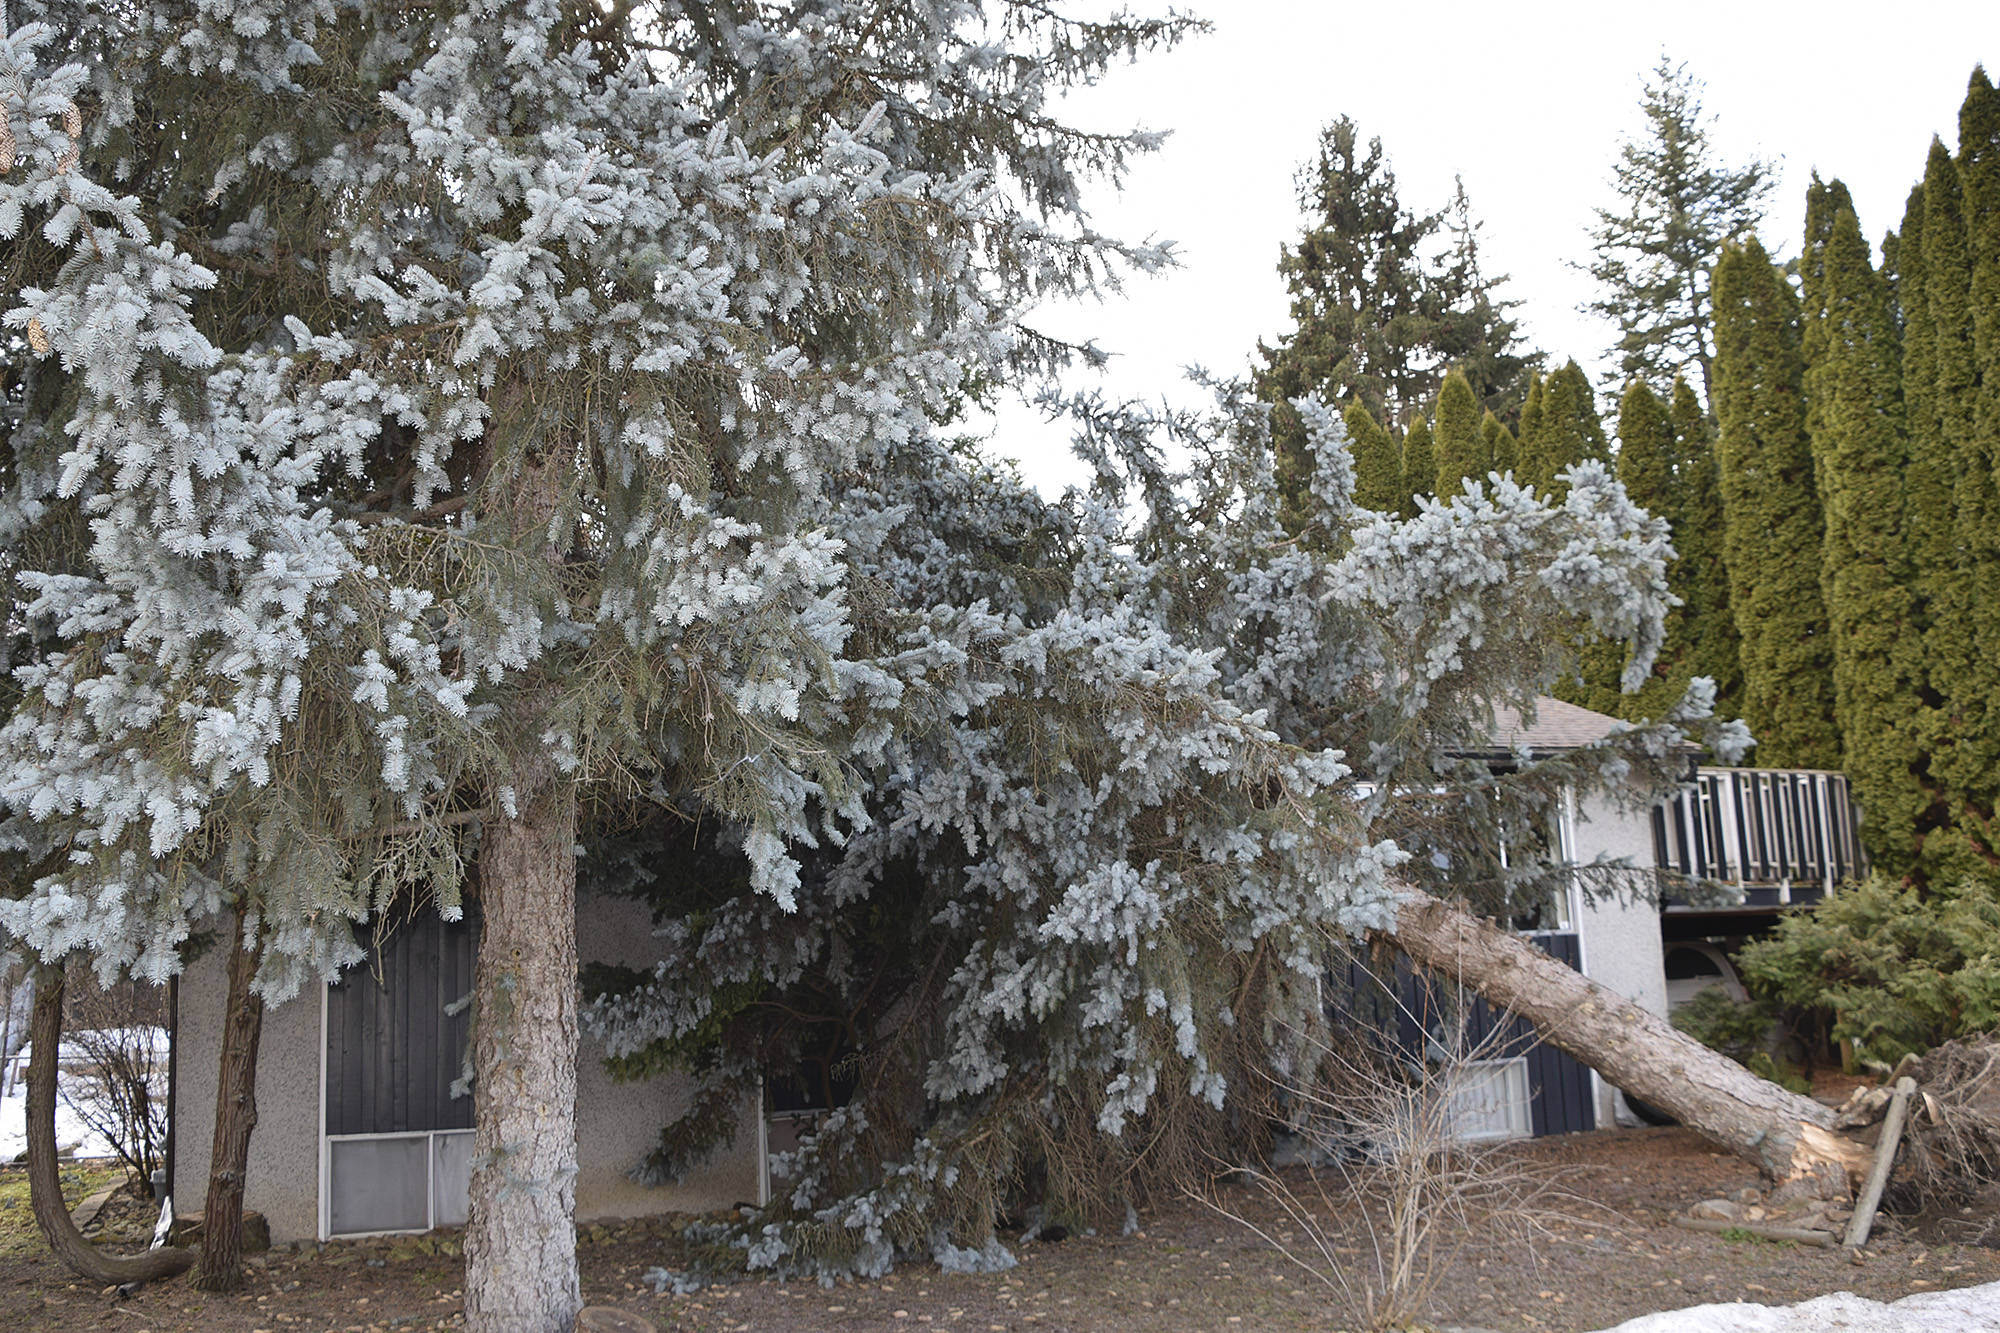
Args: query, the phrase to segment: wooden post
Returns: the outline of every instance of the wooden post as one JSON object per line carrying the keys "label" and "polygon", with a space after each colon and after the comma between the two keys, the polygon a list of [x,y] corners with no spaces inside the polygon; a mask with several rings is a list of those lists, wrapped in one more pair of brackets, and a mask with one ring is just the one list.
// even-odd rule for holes
{"label": "wooden post", "polygon": [[1844,1240],[1845,1247],[1856,1248],[1866,1243],[1902,1136],[1910,1098],[1915,1092],[1915,1082],[1905,1075],[1896,1081],[1873,1161]]}

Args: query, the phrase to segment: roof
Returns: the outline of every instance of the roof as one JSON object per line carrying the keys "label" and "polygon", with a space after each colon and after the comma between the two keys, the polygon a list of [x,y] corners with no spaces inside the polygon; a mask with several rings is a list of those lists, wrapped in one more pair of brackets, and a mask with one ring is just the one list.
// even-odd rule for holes
{"label": "roof", "polygon": [[1526,722],[1518,711],[1503,704],[1496,706],[1492,744],[1508,749],[1551,750],[1576,748],[1600,741],[1618,731],[1628,729],[1630,724],[1609,716],[1546,696],[1536,699],[1536,717],[1532,723]]}

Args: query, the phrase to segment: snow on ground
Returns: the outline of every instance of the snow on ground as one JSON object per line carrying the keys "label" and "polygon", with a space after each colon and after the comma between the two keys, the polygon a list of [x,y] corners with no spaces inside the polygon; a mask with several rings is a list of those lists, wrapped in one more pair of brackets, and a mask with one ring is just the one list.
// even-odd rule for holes
{"label": "snow on ground", "polygon": [[1715,1304],[1640,1316],[1600,1333],[1835,1333],[2000,1333],[2000,1282],[1950,1291],[1920,1293],[1886,1304],[1841,1291],[1786,1308],[1743,1303]]}
{"label": "snow on ground", "polygon": [[[59,1150],[73,1150],[76,1157],[110,1157],[116,1155],[111,1144],[84,1123],[71,1104],[72,1098],[84,1095],[88,1085],[73,1072],[75,1066],[88,1062],[84,1050],[66,1041],[62,1044],[59,1068],[59,1091],[55,1119],[56,1140]],[[0,1163],[12,1162],[25,1152],[25,1077],[30,1048],[24,1045],[10,1067],[0,1063],[0,1085],[4,1085],[5,1096],[0,1098]],[[164,1029],[155,1028],[146,1032],[155,1056],[155,1096],[165,1096],[165,1069],[168,1038]]]}

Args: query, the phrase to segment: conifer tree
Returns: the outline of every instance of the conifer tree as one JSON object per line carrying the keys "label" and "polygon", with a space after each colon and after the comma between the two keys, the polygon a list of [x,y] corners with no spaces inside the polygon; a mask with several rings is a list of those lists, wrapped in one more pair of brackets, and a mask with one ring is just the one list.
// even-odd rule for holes
{"label": "conifer tree", "polygon": [[1027,300],[1166,257],[1097,239],[1077,219],[1080,177],[1110,171],[1149,141],[1077,132],[1041,113],[1042,100],[1188,28],[1182,19],[1079,23],[1043,4],[895,0],[875,6],[602,8],[575,0],[346,8],[225,0],[194,6],[17,0],[0,37],[0,278],[24,410],[9,418],[0,508],[28,647],[0,739],[9,849],[86,848],[0,902],[0,926],[17,946],[158,980],[178,970],[190,931],[235,918],[257,923],[255,990],[274,1003],[359,958],[354,927],[405,903],[455,916],[475,857],[483,923],[474,983],[475,1151],[465,1294],[472,1329],[567,1330],[575,1320],[576,849],[584,798],[699,808],[737,831],[747,891],[781,911],[798,903],[801,849],[867,825],[857,778],[953,670],[923,647],[983,634],[983,611],[896,630],[849,603],[847,581],[912,505],[862,516],[902,468],[935,487],[963,468],[929,431],[972,377],[1009,375]]}
{"label": "conifer tree", "polygon": [[[1975,68],[1960,113],[1955,190],[1932,188],[1926,170],[1926,259],[1939,366],[1937,388],[1940,421],[1952,443],[1957,469],[1954,488],[1955,527],[1964,576],[1960,583],[1972,638],[1968,674],[1952,680],[1949,694],[1957,736],[1944,775],[1962,786],[1968,811],[2000,811],[2000,485],[2000,97],[1982,69]],[[1973,836],[1980,860],[2000,852],[2000,832],[1967,817],[1960,828]]]}
{"label": "conifer tree", "polygon": [[1541,447],[1543,426],[1546,414],[1546,382],[1539,372],[1531,372],[1519,419],[1519,428],[1514,450],[1514,468],[1517,479],[1525,485],[1534,485],[1532,477],[1535,460]]}
{"label": "conifer tree", "polygon": [[1888,285],[1875,271],[1846,187],[1838,181],[1823,185],[1816,176],[1809,188],[1805,242],[1801,262],[1807,419],[1825,524],[1822,588],[1832,637],[1834,687],[1846,772],[1866,817],[1861,828],[1875,868],[1898,875],[1910,872],[1935,798],[1928,785],[1928,754],[1919,704],[1925,693],[1923,645],[1914,567],[1904,535],[1904,476],[1908,461],[1901,382],[1902,351]]}
{"label": "conifer tree", "polygon": [[1426,417],[1419,413],[1413,420],[1402,441],[1403,471],[1399,497],[1402,515],[1406,518],[1414,518],[1418,511],[1417,499],[1432,495],[1436,485],[1438,474],[1437,458],[1432,429]]}
{"label": "conifer tree", "polygon": [[1659,388],[1690,367],[1697,373],[1705,401],[1713,402],[1712,271],[1724,241],[1755,228],[1773,181],[1770,164],[1756,160],[1734,168],[1716,162],[1708,137],[1712,118],[1703,114],[1699,84],[1686,67],[1661,56],[1639,101],[1647,123],[1644,136],[1624,142],[1614,174],[1619,207],[1598,210],[1590,272],[1602,290],[1584,309],[1617,323],[1622,335],[1610,350],[1619,357],[1618,379],[1642,376]]}
{"label": "conifer tree", "polygon": [[1798,299],[1756,239],[1726,245],[1715,272],[1715,397],[1726,556],[1744,674],[1744,716],[1758,745],[1756,761],[1765,766],[1839,768],[1841,756],[1831,679],[1831,645],[1819,580],[1824,531],[1804,416]]}
{"label": "conifer tree", "polygon": [[1677,490],[1672,538],[1677,552],[1675,592],[1682,600],[1681,625],[1688,647],[1689,674],[1714,681],[1717,716],[1736,718],[1743,716],[1743,672],[1740,641],[1730,601],[1730,582],[1726,557],[1726,529],[1713,431],[1700,398],[1684,376],[1676,377],[1669,411],[1675,439]]}
{"label": "conifer tree", "polygon": [[1435,444],[1437,467],[1434,489],[1439,499],[1448,499],[1460,493],[1466,480],[1484,481],[1492,465],[1491,447],[1482,429],[1481,410],[1468,379],[1455,369],[1446,379],[1437,399]]}
{"label": "conifer tree", "polygon": [[1517,467],[1517,440],[1505,424],[1490,410],[1482,418],[1480,429],[1486,470],[1503,474],[1513,473]]}
{"label": "conifer tree", "polygon": [[[1354,502],[1364,508],[1376,512],[1396,514],[1402,511],[1404,469],[1402,443],[1358,403],[1352,403],[1343,412],[1343,420],[1351,451],[1354,474]],[[1288,529],[1297,530],[1288,522]]]}
{"label": "conifer tree", "polygon": [[1587,376],[1573,359],[1545,380],[1532,441],[1524,430],[1520,461],[1522,481],[1559,495],[1563,489],[1557,478],[1564,469],[1588,459],[1607,461],[1609,457],[1608,441],[1595,405],[1595,396]]}
{"label": "conifer tree", "polygon": [[[1667,588],[1684,602],[1667,612],[1662,646],[1644,686],[1629,694],[1620,689],[1623,659],[1612,644],[1589,644],[1581,652],[1579,681],[1558,697],[1599,712],[1634,720],[1661,716],[1685,691],[1693,674],[1693,647],[1687,634],[1684,584],[1694,575],[1686,558],[1678,555],[1666,565]],[[1685,469],[1680,442],[1668,406],[1641,379],[1632,379],[1619,403],[1616,474],[1632,502],[1668,523],[1670,538],[1678,549],[1687,530]]]}
{"label": "conifer tree", "polygon": [[[1324,128],[1316,159],[1298,175],[1298,199],[1312,223],[1297,244],[1285,247],[1278,264],[1289,294],[1293,330],[1275,345],[1259,347],[1264,361],[1255,378],[1258,395],[1272,407],[1275,463],[1288,528],[1296,530],[1307,510],[1313,463],[1305,427],[1291,403],[1307,393],[1340,407],[1358,402],[1391,431],[1430,405],[1448,365],[1459,364],[1480,380],[1473,388],[1487,405],[1510,411],[1529,360],[1519,349],[1516,324],[1496,292],[1505,279],[1486,276],[1479,264],[1477,232],[1461,185],[1448,209],[1417,214],[1403,203],[1379,138],[1363,144],[1355,122],[1345,116]],[[1450,243],[1439,254],[1432,242],[1447,231]]]}

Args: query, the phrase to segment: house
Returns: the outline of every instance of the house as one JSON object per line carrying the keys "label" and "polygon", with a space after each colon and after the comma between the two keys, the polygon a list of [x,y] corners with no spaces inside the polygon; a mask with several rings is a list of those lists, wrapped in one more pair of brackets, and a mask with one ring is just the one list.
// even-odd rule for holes
{"label": "house", "polygon": [[[1858,836],[1860,819],[1844,775],[1836,771],[1702,767],[1678,798],[1652,811],[1653,860],[1665,886],[1661,919],[1670,1007],[1679,1007],[1709,985],[1721,985],[1739,1000],[1747,998],[1731,957],[1737,945],[1773,926],[1785,908],[1817,902],[1846,880],[1864,875],[1868,864]],[[1704,882],[1725,887],[1733,900],[1720,906],[1674,892],[1674,886]]]}
{"label": "house", "polygon": [[[468,1018],[454,1003],[470,993],[477,922],[447,923],[421,912],[387,935],[364,966],[265,1015],[245,1205],[266,1215],[277,1242],[426,1229],[464,1221],[471,1166],[471,1100],[454,1089],[462,1077]],[[1587,975],[1658,1015],[1699,985],[1729,978],[1727,944],[1792,904],[1825,892],[1858,865],[1853,814],[1841,775],[1701,768],[1688,792],[1669,807],[1634,814],[1604,795],[1568,797],[1550,834],[1557,854],[1571,865],[1618,860],[1627,893],[1584,895],[1573,879],[1531,938]],[[793,1113],[743,1107],[744,1134],[678,1186],[641,1187],[625,1171],[651,1148],[684,1091],[673,1077],[614,1085],[595,1043],[585,1035],[578,1057],[576,1217],[584,1222],[760,1202],[769,1194],[769,1152],[797,1133]],[[1507,1137],[1585,1130],[1631,1120],[1618,1092],[1565,1054],[1536,1041],[1522,1024],[1475,1001],[1469,1017],[1474,1041],[1508,1023],[1458,1097],[1460,1121],[1473,1137]],[[177,989],[172,1176],[183,1211],[197,1208],[208,1174],[227,961],[218,948],[193,961]],[[1504,712],[1493,734],[1493,757],[1554,753],[1600,741],[1622,723],[1555,699],[1542,699],[1533,722]],[[585,897],[578,907],[580,959],[646,967],[653,924],[644,905],[621,897]],[[1651,892],[1661,875],[1724,880],[1744,889],[1744,906],[1716,909],[1670,901],[1663,914]]]}
{"label": "house", "polygon": [[[1653,901],[1655,839],[1648,814],[1623,809],[1611,794],[1568,792],[1550,836],[1552,853],[1564,864],[1579,866],[1605,860],[1623,865],[1595,872],[1595,892],[1585,893],[1578,877],[1570,876],[1541,929],[1529,935],[1537,945],[1613,991],[1655,1014],[1668,1014],[1668,996],[1658,909]],[[1493,1013],[1480,999],[1468,1017],[1471,1041],[1485,1041],[1493,1024],[1507,1022],[1515,1029],[1498,1047],[1498,1057],[1481,1070],[1477,1087],[1462,1095],[1461,1120],[1473,1137],[1512,1137],[1581,1131],[1635,1121],[1618,1090],[1569,1056],[1538,1042],[1522,1021]],[[1492,739],[1495,760],[1522,753],[1541,758],[1599,742],[1627,725],[1617,719],[1549,697],[1538,698],[1532,721],[1510,708],[1498,709]]]}
{"label": "house", "polygon": [[[464,1069],[468,1016],[456,1002],[471,992],[476,920],[450,924],[425,911],[400,924],[361,966],[266,1013],[260,1042],[256,1089],[257,1118],[245,1186],[245,1206],[265,1214],[275,1243],[431,1228],[464,1222],[471,1169],[471,1097],[453,1094]],[[652,1147],[683,1089],[670,1077],[614,1085],[597,1044],[584,1035],[578,1057],[576,1218],[581,1222],[720,1208],[759,1199],[763,1178],[762,1135],[747,1132],[679,1186],[647,1187],[629,1180],[624,1173]],[[209,1171],[226,983],[226,950],[211,949],[189,966],[178,987],[172,1185],[180,1211],[199,1210]],[[645,967],[653,925],[644,905],[621,897],[585,897],[578,906],[579,959]],[[758,1123],[755,1106],[744,1105],[745,1125]]]}

